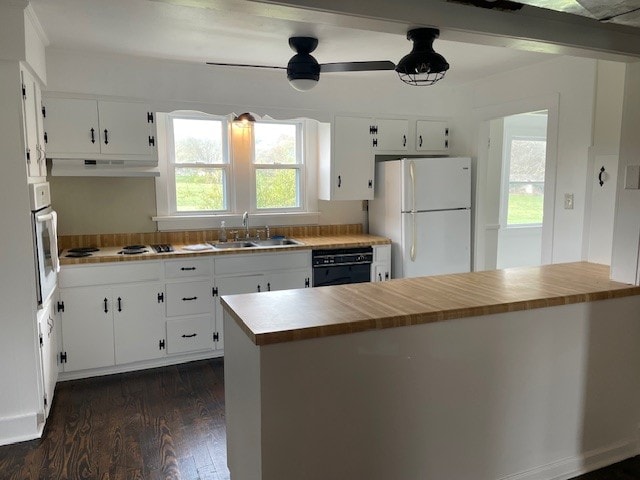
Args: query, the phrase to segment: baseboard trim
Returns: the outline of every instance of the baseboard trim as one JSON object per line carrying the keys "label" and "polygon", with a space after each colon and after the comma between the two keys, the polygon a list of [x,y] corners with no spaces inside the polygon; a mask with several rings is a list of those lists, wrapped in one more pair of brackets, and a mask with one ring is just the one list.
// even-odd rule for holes
{"label": "baseboard trim", "polygon": [[58,378],[59,382],[79,379],[134,371],[173,365],[183,363],[211,358],[222,357],[225,353],[221,350],[210,350],[208,351],[179,355],[172,355],[152,360],[108,367],[70,372],[60,372]]}
{"label": "baseboard trim", "polygon": [[587,452],[581,455],[566,458],[538,467],[515,474],[500,478],[499,480],[567,480],[574,477],[612,464],[634,456],[640,454],[637,439],[627,439],[604,447]]}
{"label": "baseboard trim", "polygon": [[0,418],[0,432],[2,432],[0,438],[0,446],[25,441],[32,440],[40,437],[41,433],[38,423],[38,414],[34,411],[33,413],[17,416]]}

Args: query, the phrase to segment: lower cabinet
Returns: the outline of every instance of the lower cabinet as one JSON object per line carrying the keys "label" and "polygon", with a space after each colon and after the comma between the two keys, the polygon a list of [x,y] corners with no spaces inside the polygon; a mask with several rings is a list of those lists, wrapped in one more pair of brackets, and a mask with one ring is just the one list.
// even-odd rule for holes
{"label": "lower cabinet", "polygon": [[38,321],[38,327],[40,351],[40,363],[42,375],[42,395],[44,418],[47,418],[52,404],[55,387],[58,376],[58,343],[57,334],[58,330],[57,321],[57,316],[55,312],[55,303],[51,298],[38,313],[37,317]]}
{"label": "lower cabinet", "polygon": [[379,245],[373,247],[373,261],[371,267],[371,282],[379,282],[391,280],[391,245]]}
{"label": "lower cabinet", "polygon": [[[310,287],[311,281],[311,251],[289,252],[206,257],[133,262],[64,266],[60,275],[58,310],[61,323],[61,352],[52,346],[54,359],[59,359],[64,373],[75,372],[71,377],[93,374],[95,370],[119,371],[116,367],[124,364],[128,370],[135,362],[173,363],[172,356],[193,354],[193,358],[201,358],[209,352],[220,355],[224,347],[223,317],[220,297],[230,295]],[[47,328],[40,322],[41,333]]]}
{"label": "lower cabinet", "polygon": [[163,309],[163,285],[155,282],[142,284],[129,284],[114,286],[105,285],[86,287],[64,288],[60,290],[63,346],[62,359],[65,372],[104,367],[157,358],[165,356],[165,339]]}

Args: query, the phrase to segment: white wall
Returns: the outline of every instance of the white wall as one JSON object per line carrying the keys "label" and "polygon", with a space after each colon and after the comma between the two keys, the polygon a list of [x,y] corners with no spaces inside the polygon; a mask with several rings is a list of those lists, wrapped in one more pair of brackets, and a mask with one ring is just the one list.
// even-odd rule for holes
{"label": "white wall", "polygon": [[640,123],[640,63],[627,64],[624,93],[624,103],[621,130],[619,158],[616,211],[614,227],[612,264],[612,278],[619,281],[638,284],[638,248],[640,236],[640,190],[625,190],[624,185],[626,174],[626,166],[631,165],[640,165],[640,136],[638,130]]}
{"label": "white wall", "polygon": [[[156,111],[169,111],[179,109],[194,109],[216,114],[251,111],[261,115],[267,114],[276,118],[307,117],[328,122],[335,113],[402,115],[413,115],[451,119],[452,154],[468,155],[470,142],[465,116],[468,111],[468,96],[443,84],[429,88],[413,88],[402,83],[394,72],[373,76],[361,73],[324,75],[314,90],[302,93],[291,88],[281,72],[226,68],[104,54],[92,54],[48,49],[47,54],[48,91],[144,99],[149,100]],[[61,210],[61,216],[84,218],[95,214],[108,219],[104,228],[108,231],[150,231],[149,217],[156,211],[137,211],[137,219],[120,222],[118,211],[85,195],[80,199],[76,193],[100,187],[96,182],[80,178],[53,179],[53,206]],[[362,223],[364,218],[360,201],[348,202],[319,202],[320,223]],[[61,233],[99,233],[84,230],[83,225],[62,222]],[[149,182],[137,181],[135,188],[140,189],[142,198],[149,198]],[[96,198],[104,198],[110,191],[96,191]],[[60,199],[67,195],[73,195],[73,199]]]}
{"label": "white wall", "polygon": [[[592,134],[596,73],[596,61],[589,59],[563,57],[482,80],[469,86],[473,96],[473,108],[479,120],[488,120],[491,111],[497,112],[495,117],[529,111],[537,104],[543,109],[555,95],[558,99],[557,148],[557,159],[555,193],[552,214],[553,221],[552,258],[553,263],[581,260],[581,256],[588,159],[588,150],[592,143]],[[575,208],[571,210],[563,210],[564,193],[573,193]],[[479,165],[477,176],[486,178],[486,165]],[[509,111],[519,105],[526,105],[526,110]],[[473,152],[477,155],[480,142],[473,144]],[[479,197],[483,199],[487,191],[478,191]],[[475,230],[482,233],[483,227],[480,223]],[[486,188],[481,181],[478,188]],[[480,131],[477,123],[474,131]]]}

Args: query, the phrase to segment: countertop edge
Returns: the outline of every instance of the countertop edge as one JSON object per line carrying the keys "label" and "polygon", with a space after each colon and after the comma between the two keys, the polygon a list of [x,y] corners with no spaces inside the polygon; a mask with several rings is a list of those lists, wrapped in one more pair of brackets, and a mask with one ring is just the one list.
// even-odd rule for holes
{"label": "countertop edge", "polygon": [[[614,289],[608,286],[600,290],[580,293],[562,294],[506,302],[481,304],[459,308],[444,309],[411,314],[390,315],[373,318],[365,315],[354,320],[331,324],[316,325],[292,329],[285,329],[269,332],[254,332],[234,309],[222,298],[223,307],[233,318],[253,343],[258,346],[262,346],[293,341],[326,337],[382,329],[433,323],[462,318],[504,313],[612,299],[640,295],[640,286],[616,284]],[[323,288],[341,288],[339,286]]]}

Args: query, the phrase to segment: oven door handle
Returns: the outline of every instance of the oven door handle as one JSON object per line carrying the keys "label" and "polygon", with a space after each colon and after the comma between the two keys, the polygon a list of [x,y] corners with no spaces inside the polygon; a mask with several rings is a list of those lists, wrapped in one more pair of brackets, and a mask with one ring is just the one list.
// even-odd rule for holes
{"label": "oven door handle", "polygon": [[53,270],[57,273],[60,270],[58,254],[57,233],[57,214],[53,209],[50,213],[46,214],[40,214],[35,216],[37,222],[42,223],[49,223],[51,232],[49,236],[51,244],[50,245],[50,252]]}

